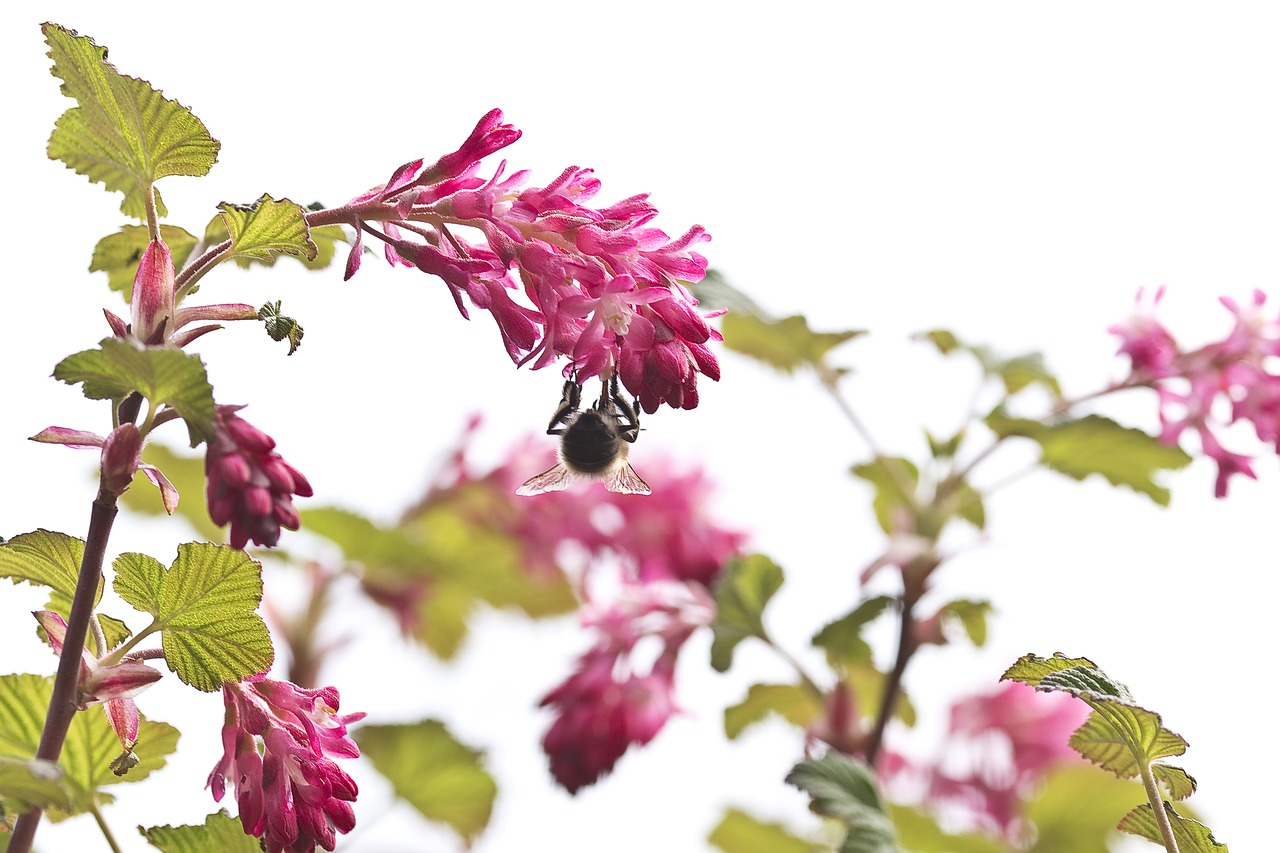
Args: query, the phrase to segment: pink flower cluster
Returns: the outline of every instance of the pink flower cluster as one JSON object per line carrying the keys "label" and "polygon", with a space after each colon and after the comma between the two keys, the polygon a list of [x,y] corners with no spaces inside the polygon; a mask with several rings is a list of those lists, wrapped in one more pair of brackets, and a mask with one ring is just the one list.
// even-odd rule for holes
{"label": "pink flower cluster", "polygon": [[[581,557],[582,624],[597,636],[593,647],[580,657],[574,673],[544,697],[541,704],[557,713],[543,740],[554,778],[572,792],[606,775],[630,746],[648,744],[677,708],[674,696],[674,672],[680,650],[692,632],[714,620],[715,606],[709,590],[727,560],[741,550],[745,536],[714,522],[706,508],[711,485],[700,471],[681,468],[660,456],[645,459],[644,476],[653,486],[653,494],[643,499],[580,487],[541,495],[537,501],[516,501],[514,489],[532,471],[551,464],[551,453],[526,444],[516,448],[500,466],[483,473],[474,471],[467,458],[467,446],[475,421],[426,501],[446,501],[466,490],[483,490],[487,498],[469,504],[484,507],[482,521],[519,544],[528,572],[546,574],[560,571],[568,556]],[[421,610],[416,599],[430,590],[418,585],[409,589],[369,591],[372,596],[398,613],[407,629]],[[651,665],[643,665],[635,651],[640,643],[659,649]]]}
{"label": "pink flower cluster", "polygon": [[932,812],[964,827],[1001,835],[1014,844],[1023,841],[1029,828],[1022,817],[1024,803],[1034,792],[1037,783],[1054,767],[1084,760],[1067,745],[1071,735],[1086,719],[1090,711],[1084,703],[1066,694],[1045,694],[1019,683],[1009,683],[995,693],[970,698],[952,706],[949,733],[937,760],[918,764],[898,754],[886,752],[879,768],[884,783],[897,799],[921,801]]}
{"label": "pink flower cluster", "polygon": [[1215,493],[1219,498],[1227,494],[1229,478],[1236,473],[1255,479],[1250,457],[1224,448],[1218,434],[1228,426],[1239,421],[1251,423],[1258,439],[1280,450],[1280,374],[1273,372],[1275,357],[1280,355],[1280,318],[1264,314],[1266,295],[1255,290],[1252,305],[1242,306],[1226,296],[1219,301],[1233,314],[1235,323],[1226,337],[1193,350],[1183,350],[1168,330],[1155,317],[1155,309],[1163,295],[1162,287],[1150,302],[1127,321],[1108,329],[1122,339],[1119,352],[1131,358],[1130,384],[1151,384],[1158,393],[1163,443],[1174,445],[1187,428],[1197,432],[1203,452],[1219,465]]}
{"label": "pink flower cluster", "polygon": [[338,715],[339,693],[332,687],[312,690],[258,676],[239,683],[224,683],[225,720],[222,734],[224,754],[211,773],[207,784],[216,802],[222,800],[228,779],[234,785],[243,831],[265,840],[267,853],[311,853],[317,846],[333,851],[337,833],[347,833],[356,825],[352,805],[358,793],[356,783],[332,759],[358,757],[359,749],[347,734],[347,725],[366,716],[362,713]]}
{"label": "pink flower cluster", "polygon": [[205,464],[209,514],[216,525],[230,524],[230,544],[236,548],[243,548],[251,540],[259,545],[269,547],[276,545],[282,528],[298,530],[299,516],[292,502],[293,496],[312,496],[312,489],[306,478],[274,452],[275,441],[236,414],[243,406],[219,405],[215,417],[215,436],[207,443]]}
{"label": "pink flower cluster", "polygon": [[[698,304],[682,283],[700,282],[708,264],[692,248],[710,237],[697,225],[675,240],[647,224],[658,214],[645,195],[637,195],[603,208],[586,205],[601,188],[591,169],[569,167],[545,187],[527,187],[523,170],[504,179],[505,160],[488,180],[477,175],[481,159],[515,142],[521,134],[495,109],[484,116],[460,148],[429,166],[419,159],[396,169],[387,182],[334,209],[310,214],[311,224],[345,223],[356,229],[356,240],[348,258],[346,274],[349,279],[360,266],[365,234],[382,241],[390,264],[411,266],[445,280],[463,317],[468,316],[466,302],[492,313],[510,358],[538,369],[566,356],[580,381],[615,372],[648,413],[663,403],[688,410],[698,405],[697,375],[719,379],[718,362],[706,343],[719,337],[694,307]],[[479,232],[482,240],[467,240],[458,228]]]}

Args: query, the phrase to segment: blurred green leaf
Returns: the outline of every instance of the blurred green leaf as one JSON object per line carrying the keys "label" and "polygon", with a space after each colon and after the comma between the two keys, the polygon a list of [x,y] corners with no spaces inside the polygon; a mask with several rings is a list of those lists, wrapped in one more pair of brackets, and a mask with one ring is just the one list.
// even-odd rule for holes
{"label": "blurred green leaf", "polygon": [[[150,243],[149,229],[143,225],[124,225],[118,231],[99,240],[94,249],[89,271],[106,271],[110,289],[121,292],[126,302],[132,299],[132,288],[143,252]],[[160,224],[161,238],[170,250],[175,268],[180,270],[198,241],[196,237],[183,229],[172,225]]]}
{"label": "blurred green leaf", "polygon": [[121,554],[113,563],[116,573],[113,588],[128,604],[155,617],[155,626],[161,630],[165,661],[183,682],[205,692],[217,691],[226,680],[234,682],[267,670],[275,657],[267,627],[256,611],[262,596],[261,566],[239,549],[205,543],[188,543],[178,546],[178,556],[168,572],[154,559],[138,553]]}
{"label": "blurred green leaf", "polygon": [[7,808],[15,812],[21,812],[33,807],[45,808],[54,807],[66,812],[72,808],[71,794],[63,782],[63,772],[56,763],[37,759],[24,759],[8,756],[0,756],[0,802],[5,803]]}
{"label": "blurred green leaf", "polygon": [[824,847],[793,835],[780,824],[762,821],[738,809],[728,809],[718,825],[714,828],[708,837],[708,843],[726,853],[817,853]]}
{"label": "blurred green leaf", "polygon": [[119,400],[136,390],[155,406],[169,405],[187,422],[192,448],[211,437],[214,414],[214,400],[204,364],[198,357],[175,349],[141,348],[126,340],[110,338],[102,341],[99,349],[83,351],[63,359],[54,369],[54,378],[69,384],[83,383],[83,392],[88,399]]}
{"label": "blurred green leaf", "polygon": [[975,646],[980,647],[984,645],[987,637],[987,627],[986,616],[994,610],[991,602],[984,600],[976,600],[958,599],[945,604],[941,611],[960,623],[970,640]]}
{"label": "blurred green leaf", "polygon": [[919,470],[913,463],[903,457],[878,457],[874,461],[856,465],[851,469],[854,474],[872,484],[875,490],[873,505],[877,521],[886,533],[893,533],[897,528],[893,519],[899,509],[905,509],[913,519],[917,516],[914,493],[919,483]]}
{"label": "blurred green leaf", "polygon": [[[1010,853],[1010,848],[1000,841],[983,835],[955,834],[945,832],[932,817],[911,806],[888,804],[888,813],[898,836],[900,847],[913,853]],[[1067,853],[1064,848],[1060,853]]]}
{"label": "blurred green leaf", "polygon": [[800,762],[788,774],[785,781],[810,795],[810,809],[820,815],[833,818],[845,824],[848,834],[840,849],[842,853],[898,853],[895,830],[886,813],[886,809],[877,789],[873,771],[863,763],[832,750],[820,759]]}
{"label": "blurred green leaf", "polygon": [[481,753],[457,741],[439,721],[425,720],[414,724],[362,726],[354,736],[362,752],[391,784],[397,794],[430,820],[442,822],[449,826],[470,845],[488,824],[497,789],[494,780],[484,768]]}
{"label": "blurred green leaf", "polygon": [[721,329],[726,347],[752,357],[786,373],[790,373],[800,366],[820,366],[829,351],[840,344],[866,333],[860,330],[833,332],[815,332],[810,329],[805,317],[797,315],[777,320],[769,320],[757,315],[729,313],[722,320]]}
{"label": "blurred green leaf", "polygon": [[165,853],[261,853],[262,845],[256,837],[246,835],[238,818],[231,817],[224,809],[207,817],[203,825],[139,827],[139,831],[149,844]]}
{"label": "blurred green leaf", "polygon": [[[48,155],[110,190],[123,192],[122,213],[140,219],[145,218],[146,195],[156,180],[171,175],[203,176],[216,161],[220,144],[211,137],[203,124],[185,107],[162,96],[145,81],[119,74],[105,59],[107,51],[89,39],[50,22],[41,26],[53,60],[52,73],[63,81],[61,93],[76,100],[79,106],[66,111],[57,121],[48,146]],[[155,201],[161,217],[167,213],[157,193]]]}
{"label": "blurred green leaf", "polygon": [[812,645],[823,649],[830,666],[844,668],[870,663],[872,659],[872,648],[860,635],[866,625],[878,618],[896,603],[893,597],[882,595],[861,601],[851,612],[827,624],[812,639]]}
{"label": "blurred green leaf", "polygon": [[776,714],[795,726],[804,729],[823,713],[823,704],[810,690],[801,685],[779,684],[753,684],[748,689],[747,696],[737,704],[726,708],[724,715],[725,735],[731,740],[735,739],[749,726],[764,719],[771,714]]}
{"label": "blurred green leaf", "polygon": [[715,587],[715,595],[718,611],[716,621],[712,624],[713,636],[711,659],[713,668],[719,672],[726,672],[731,665],[733,652],[738,643],[748,637],[767,638],[762,620],[764,608],[783,583],[783,570],[766,556],[756,554],[730,560]]}
{"label": "blurred green leaf", "polygon": [[[142,460],[160,469],[185,500],[179,499],[176,514],[188,522],[201,540],[219,543],[225,542],[226,534],[224,528],[214,525],[210,517],[204,497],[206,482],[203,456],[180,455],[158,442],[150,442],[143,448]],[[121,501],[128,509],[141,513],[167,516],[158,490],[151,485],[140,471],[132,487],[121,495]]]}
{"label": "blurred green leaf", "polygon": [[[861,716],[869,719],[878,714],[883,700],[887,677],[868,661],[867,663],[848,666],[844,674],[844,679],[856,701]],[[915,709],[905,688],[899,687],[893,711],[894,717],[908,727],[914,726],[917,718]]]}
{"label": "blurred green leaf", "polygon": [[731,285],[723,274],[715,269],[708,269],[703,279],[695,283],[685,283],[687,288],[699,303],[702,311],[726,310],[735,313],[764,316],[765,312],[744,292]]}
{"label": "blurred green leaf", "polygon": [[1044,386],[1055,398],[1061,396],[1060,381],[1044,366],[1042,354],[1034,352],[1007,358],[998,355],[988,347],[964,343],[953,333],[944,329],[936,329],[915,335],[916,339],[932,343],[943,356],[959,353],[968,354],[976,360],[985,375],[1000,380],[1008,395],[1013,395],[1032,385],[1038,384]]}
{"label": "blurred green leaf", "polygon": [[[1182,817],[1167,803],[1162,804],[1173,830],[1174,838],[1178,846],[1179,853],[1227,853],[1227,845],[1217,842],[1208,828],[1199,822]],[[1125,832],[1142,837],[1161,845],[1164,843],[1159,831],[1151,805],[1144,803],[1134,809],[1121,820],[1118,828]]]}
{"label": "blurred green leaf", "polygon": [[1034,839],[1028,853],[1107,853],[1111,848],[1110,840],[1116,836],[1115,825],[1118,817],[1144,796],[1141,784],[1099,774],[1095,769],[1083,764],[1070,764],[1052,770],[1045,776],[1036,796],[1025,805],[1024,814],[1035,826]]}

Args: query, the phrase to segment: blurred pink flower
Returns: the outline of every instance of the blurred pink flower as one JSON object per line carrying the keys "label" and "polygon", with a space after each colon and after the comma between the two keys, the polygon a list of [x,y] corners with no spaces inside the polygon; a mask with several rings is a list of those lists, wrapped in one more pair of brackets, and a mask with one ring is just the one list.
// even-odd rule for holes
{"label": "blurred pink flower", "polygon": [[293,496],[311,497],[312,489],[305,477],[274,452],[275,440],[235,414],[244,406],[219,405],[214,424],[214,438],[207,443],[205,465],[209,514],[216,525],[230,524],[230,544],[236,548],[243,548],[251,540],[260,546],[271,547],[278,543],[282,528],[298,530],[299,517],[293,505]]}
{"label": "blurred pink flower", "polygon": [[233,782],[244,832],[263,839],[268,853],[309,853],[319,847],[333,851],[337,833],[347,833],[356,825],[352,804],[359,793],[355,781],[331,759],[359,757],[359,749],[347,733],[347,725],[364,717],[363,712],[338,716],[339,694],[333,687],[312,690],[258,676],[239,683],[225,683],[222,690],[226,711],[222,737],[225,752],[206,782],[216,802],[222,800],[228,779]]}
{"label": "blurred pink flower", "polygon": [[[525,187],[529,175],[521,170],[504,179],[505,160],[488,180],[477,175],[481,159],[517,141],[521,132],[502,122],[502,112],[496,109],[484,115],[464,145],[429,168],[419,159],[394,170],[387,182],[334,209],[309,214],[311,224],[344,223],[357,231],[347,264],[348,279],[359,269],[366,234],[384,243],[388,263],[412,266],[444,280],[464,318],[468,315],[466,302],[491,313],[512,361],[539,368],[566,357],[580,381],[615,371],[648,413],[664,402],[676,408],[693,408],[698,402],[697,374],[719,379],[719,367],[705,342],[719,337],[695,309],[697,303],[683,284],[702,280],[708,263],[692,248],[711,238],[697,225],[675,240],[648,224],[658,213],[643,193],[599,209],[587,205],[601,187],[591,170],[570,166],[545,187]],[[481,238],[469,240],[464,231],[469,229]]]}

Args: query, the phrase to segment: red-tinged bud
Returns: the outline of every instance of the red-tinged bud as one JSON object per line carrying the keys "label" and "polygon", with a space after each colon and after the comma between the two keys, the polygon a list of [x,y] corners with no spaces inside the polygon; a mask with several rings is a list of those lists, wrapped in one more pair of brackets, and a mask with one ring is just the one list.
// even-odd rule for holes
{"label": "red-tinged bud", "polygon": [[135,339],[147,345],[163,344],[169,329],[167,328],[175,313],[174,290],[174,266],[169,249],[162,241],[153,240],[144,252],[135,279],[131,301],[132,334]]}
{"label": "red-tinged bud", "polygon": [[127,323],[124,320],[109,310],[104,309],[104,314],[111,329],[114,336],[118,338],[126,338],[129,336]]}
{"label": "red-tinged bud", "polygon": [[101,481],[104,488],[113,494],[119,495],[128,489],[139,466],[142,444],[141,433],[133,423],[125,423],[109,434],[104,443],[101,459]]}

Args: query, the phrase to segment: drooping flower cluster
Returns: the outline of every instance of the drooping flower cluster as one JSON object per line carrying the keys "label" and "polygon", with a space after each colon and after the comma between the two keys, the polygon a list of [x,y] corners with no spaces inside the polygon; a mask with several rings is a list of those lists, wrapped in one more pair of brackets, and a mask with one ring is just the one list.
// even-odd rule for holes
{"label": "drooping flower cluster", "polygon": [[[554,778],[573,792],[607,774],[630,746],[648,744],[676,710],[673,676],[681,647],[695,630],[713,620],[716,606],[708,590],[729,558],[739,552],[746,537],[717,523],[706,509],[711,485],[699,470],[680,467],[658,455],[645,457],[643,475],[653,486],[653,494],[643,499],[580,486],[521,501],[513,493],[529,472],[545,468],[553,458],[549,450],[527,443],[515,448],[501,465],[486,472],[474,471],[467,458],[467,445],[476,420],[423,504],[448,501],[475,509],[476,520],[518,545],[525,568],[533,576],[554,574],[575,557],[583,606],[580,620],[597,637],[590,650],[581,656],[574,672],[540,702],[557,714],[543,740]],[[366,577],[366,592],[396,613],[407,631],[422,614],[421,599],[430,594],[430,585],[411,578],[403,585],[373,586]]]}
{"label": "drooping flower cluster", "polygon": [[356,783],[332,759],[358,757],[359,749],[347,733],[347,725],[366,716],[362,713],[338,715],[339,695],[335,688],[308,689],[258,676],[239,683],[224,683],[225,720],[222,735],[224,753],[206,783],[216,801],[221,801],[229,780],[234,787],[244,832],[264,839],[268,853],[309,853],[318,847],[333,851],[337,833],[347,833],[356,825],[352,805],[358,793]]}
{"label": "drooping flower cluster", "polygon": [[207,443],[205,465],[209,514],[216,525],[230,524],[230,544],[236,548],[243,548],[250,541],[267,548],[276,545],[282,528],[298,530],[299,517],[292,501],[294,495],[305,497],[313,495],[308,480],[274,451],[276,441],[237,415],[242,406],[220,405],[217,409],[214,424],[214,437]]}
{"label": "drooping flower cluster", "polygon": [[1193,350],[1182,350],[1170,332],[1153,315],[1164,292],[1159,289],[1150,305],[1123,323],[1114,325],[1108,330],[1122,338],[1119,351],[1131,360],[1131,384],[1151,384],[1158,393],[1163,442],[1174,445],[1187,428],[1197,432],[1203,452],[1219,465],[1214,494],[1225,497],[1231,475],[1240,474],[1255,479],[1250,457],[1224,448],[1218,435],[1230,424],[1242,421],[1252,424],[1258,439],[1280,450],[1280,374],[1273,372],[1275,357],[1280,355],[1280,319],[1264,314],[1265,294],[1255,290],[1252,305],[1242,306],[1226,296],[1220,300],[1236,319],[1227,337]]}
{"label": "drooping flower cluster", "polygon": [[[463,317],[468,316],[466,302],[492,313],[510,358],[538,369],[566,356],[580,381],[615,371],[647,413],[664,403],[677,408],[693,409],[698,403],[697,375],[719,379],[718,362],[706,343],[719,337],[695,307],[697,303],[683,284],[702,280],[707,261],[692,248],[710,237],[697,225],[675,240],[647,224],[658,214],[645,195],[637,195],[600,209],[586,205],[601,188],[591,169],[569,167],[545,187],[526,187],[527,173],[522,171],[503,179],[505,160],[488,180],[477,175],[481,159],[515,142],[521,134],[495,109],[482,118],[461,148],[428,166],[420,159],[396,169],[387,182],[334,209],[310,214],[311,224],[346,223],[356,229],[356,239],[347,262],[347,278],[359,268],[366,234],[384,242],[387,262],[414,267],[445,280]],[[459,228],[479,232],[483,241],[468,241]]]}
{"label": "drooping flower cluster", "polygon": [[1025,840],[1027,829],[1022,808],[1046,774],[1056,767],[1084,761],[1068,744],[1069,737],[1085,720],[1090,710],[1084,703],[1064,693],[1044,694],[1020,683],[1010,683],[993,693],[963,700],[952,707],[948,736],[935,760],[917,763],[895,753],[886,753],[880,765],[881,778],[897,799],[919,801],[932,812],[968,830],[976,829],[999,835],[1014,843]]}

